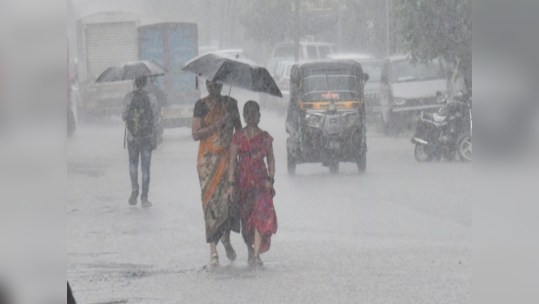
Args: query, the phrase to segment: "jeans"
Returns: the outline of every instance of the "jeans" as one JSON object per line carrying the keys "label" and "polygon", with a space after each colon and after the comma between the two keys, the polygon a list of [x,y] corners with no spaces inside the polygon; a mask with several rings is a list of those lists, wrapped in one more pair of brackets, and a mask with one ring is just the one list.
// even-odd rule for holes
{"label": "jeans", "polygon": [[132,190],[139,190],[138,177],[138,171],[139,157],[141,162],[142,176],[142,190],[141,199],[147,199],[148,197],[150,178],[150,171],[152,151],[152,145],[150,140],[134,140],[128,142],[127,146],[129,155],[129,167],[132,186]]}

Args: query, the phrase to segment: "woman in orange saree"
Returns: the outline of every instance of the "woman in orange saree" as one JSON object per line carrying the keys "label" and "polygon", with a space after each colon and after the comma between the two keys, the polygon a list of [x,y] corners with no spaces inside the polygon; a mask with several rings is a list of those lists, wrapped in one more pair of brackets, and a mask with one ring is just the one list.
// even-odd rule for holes
{"label": "woman in orange saree", "polygon": [[220,96],[222,85],[207,81],[208,96],[196,102],[194,112],[192,134],[193,138],[200,141],[197,163],[197,168],[199,177],[206,232],[206,239],[210,246],[211,251],[210,266],[219,266],[219,261],[216,246],[220,239],[226,248],[227,257],[232,261],[236,258],[236,254],[230,243],[230,231],[239,232],[240,228],[238,208],[230,196],[225,199],[224,195],[229,186],[228,179],[229,157],[229,148],[234,130],[241,130],[241,122],[237,105],[237,101],[229,97]]}

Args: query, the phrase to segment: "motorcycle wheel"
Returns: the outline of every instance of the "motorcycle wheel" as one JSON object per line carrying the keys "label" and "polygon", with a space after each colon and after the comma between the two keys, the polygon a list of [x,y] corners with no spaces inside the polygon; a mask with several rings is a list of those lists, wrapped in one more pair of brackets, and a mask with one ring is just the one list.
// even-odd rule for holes
{"label": "motorcycle wheel", "polygon": [[459,157],[463,162],[467,162],[472,161],[472,135],[468,132],[466,132],[459,137],[457,141],[457,150]]}
{"label": "motorcycle wheel", "polygon": [[407,119],[401,115],[393,113],[389,113],[388,120],[384,125],[383,133],[384,131],[384,136],[389,137],[399,137],[400,133],[406,128],[406,123],[405,119]]}
{"label": "motorcycle wheel", "polygon": [[415,155],[416,160],[419,162],[429,162],[433,160],[433,155],[429,148],[427,146],[419,144],[416,144],[415,151],[414,155]]}
{"label": "motorcycle wheel", "polygon": [[335,162],[333,162],[329,164],[330,172],[333,174],[338,174],[339,172],[339,162],[337,161]]}
{"label": "motorcycle wheel", "polygon": [[294,156],[288,151],[287,152],[287,162],[288,174],[291,175],[295,175],[296,169],[296,164]]}

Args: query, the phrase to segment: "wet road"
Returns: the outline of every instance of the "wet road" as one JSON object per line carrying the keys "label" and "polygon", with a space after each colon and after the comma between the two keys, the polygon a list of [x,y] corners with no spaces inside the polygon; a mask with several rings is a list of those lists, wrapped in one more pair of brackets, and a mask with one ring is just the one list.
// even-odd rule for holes
{"label": "wet road", "polygon": [[123,148],[123,124],[117,119],[80,126],[67,148],[68,173],[67,188],[67,275],[79,303],[472,303],[472,165],[466,162],[417,164],[409,137],[385,138],[370,130],[368,141],[369,148],[367,173],[359,176],[355,164],[341,164],[340,175],[331,175],[328,169],[319,165],[299,165],[296,176],[287,176],[284,119],[270,112],[263,112],[261,127],[274,136],[277,167],[275,205],[279,222],[279,230],[272,240],[271,250],[262,256],[265,266],[263,270],[254,272],[247,269],[247,252],[240,235],[232,234],[232,242],[238,253],[237,261],[230,265],[221,244],[218,248],[222,266],[218,271],[207,272],[201,268],[209,261],[209,247],[205,242],[204,226],[196,165],[198,143],[193,141],[187,128],[167,130],[164,142],[153,155],[150,199],[155,205],[149,209],[128,206],[127,200],[130,193],[127,153]]}

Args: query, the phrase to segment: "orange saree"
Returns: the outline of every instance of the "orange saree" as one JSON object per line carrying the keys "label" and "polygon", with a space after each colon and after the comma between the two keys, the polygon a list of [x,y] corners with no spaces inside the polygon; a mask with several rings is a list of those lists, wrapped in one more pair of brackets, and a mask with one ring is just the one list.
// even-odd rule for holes
{"label": "orange saree", "polygon": [[237,109],[236,101],[230,98],[226,98],[212,108],[203,121],[203,128],[213,125],[219,117],[223,117],[228,111],[229,118],[224,128],[219,132],[213,134],[207,138],[200,141],[197,164],[197,168],[199,176],[206,231],[206,238],[208,243],[214,242],[218,242],[225,230],[240,231],[239,216],[239,212],[235,202],[229,199],[224,199],[224,195],[230,185],[228,181],[229,149],[234,129],[234,120],[239,118],[239,113]]}

